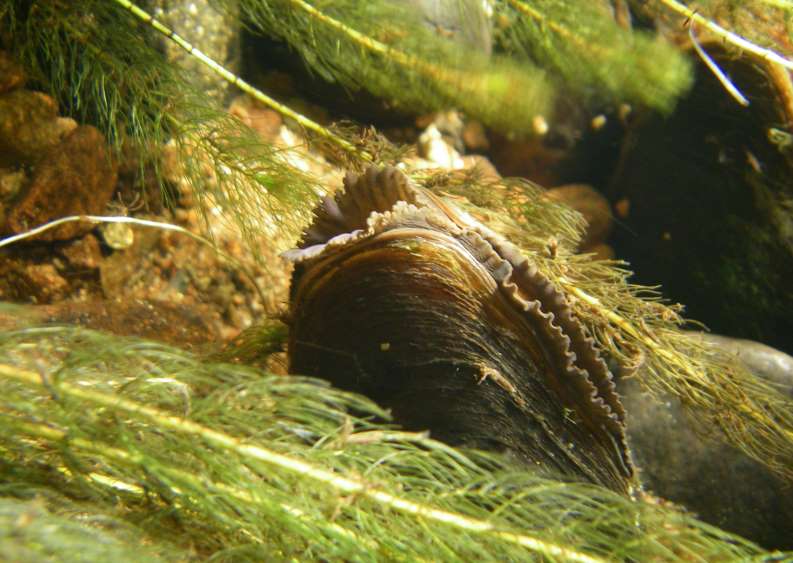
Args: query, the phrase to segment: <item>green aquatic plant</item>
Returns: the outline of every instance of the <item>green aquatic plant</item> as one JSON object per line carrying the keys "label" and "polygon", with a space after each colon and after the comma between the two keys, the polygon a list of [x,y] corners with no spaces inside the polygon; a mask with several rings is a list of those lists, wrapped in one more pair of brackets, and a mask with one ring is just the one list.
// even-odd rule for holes
{"label": "green aquatic plant", "polygon": [[251,243],[257,228],[254,224],[261,210],[284,217],[283,228],[296,231],[313,204],[317,186],[315,180],[292,164],[283,150],[261,140],[253,131],[201,96],[184,72],[166,60],[146,26],[119,4],[97,0],[76,3],[51,1],[26,2],[3,0],[0,5],[0,40],[24,68],[36,88],[45,91],[56,100],[62,112],[80,121],[94,124],[105,134],[119,156],[136,155],[142,183],[144,174],[155,174],[162,183],[162,153],[168,141],[175,145],[181,172],[198,197],[206,200],[203,211],[212,204],[240,210],[223,214],[234,221]]}
{"label": "green aquatic plant", "polygon": [[[7,511],[53,525],[67,535],[53,537],[52,552],[64,558],[80,545],[81,532],[69,527],[78,514],[100,529],[99,536],[121,538],[119,557],[140,545],[160,559],[408,559],[526,558],[532,553],[549,560],[746,559],[767,555],[755,546],[703,524],[673,508],[622,498],[594,487],[568,483],[520,471],[494,456],[457,450],[379,422],[388,415],[368,401],[298,377],[276,377],[245,366],[211,362],[159,345],[73,329],[48,327],[0,333],[0,470],[4,500],[41,498],[37,509],[8,500]],[[219,109],[197,102],[187,78],[161,56],[148,24],[129,2],[0,1],[0,40],[22,63],[36,86],[56,97],[64,113],[99,126],[115,147],[134,146],[142,162],[158,163],[162,146],[171,141],[179,148],[184,171],[205,205],[220,204],[252,242],[262,230],[263,215],[279,216],[281,228],[296,233],[301,227],[320,187],[318,179],[292,165],[288,151],[263,142]],[[703,424],[721,428],[729,441],[790,479],[793,462],[793,418],[790,400],[727,359],[681,335],[679,310],[659,303],[657,292],[629,285],[620,266],[571,254],[581,230],[581,218],[562,206],[544,201],[538,189],[524,182],[488,183],[415,175],[441,192],[463,195],[501,221],[499,226],[534,257],[542,271],[572,296],[574,308],[604,348],[624,366],[634,367],[648,389],[677,394]],[[525,62],[506,61],[481,74],[482,57],[445,43],[416,23],[394,16],[396,36],[383,26],[380,3],[245,0],[239,5],[247,25],[289,42],[318,72],[349,87],[363,87],[391,101],[427,109],[456,104],[504,131],[531,131],[531,118],[548,110],[554,84]],[[647,90],[603,79],[602,70],[626,58],[634,36],[622,29],[617,47],[591,50],[583,19],[567,21],[562,10],[545,13],[546,28],[517,8],[518,4],[551,11],[555,3],[501,2],[514,31],[547,34],[517,42],[539,67],[556,71],[598,100],[633,100],[650,107],[668,109],[686,85],[687,62],[677,54],[642,78]],[[360,167],[379,153],[338,129],[318,128],[273,99],[271,106],[344,153],[349,166]],[[283,340],[286,327],[274,322],[248,334],[224,357],[257,364]],[[37,540],[32,526],[2,545],[26,549]],[[644,36],[635,40],[648,54],[669,49]],[[547,52],[532,47],[537,40],[550,42]]]}
{"label": "green aquatic plant", "polygon": [[[519,470],[491,455],[454,450],[419,433],[406,433],[380,422],[388,415],[363,398],[333,389],[315,380],[269,375],[245,366],[209,363],[172,348],[149,342],[117,338],[80,329],[51,327],[6,332],[0,336],[0,469],[6,506],[38,496],[39,508],[29,515],[32,525],[50,517],[61,535],[50,537],[50,552],[68,558],[72,546],[63,518],[71,512],[92,515],[101,534],[122,535],[125,548],[140,543],[148,553],[163,560],[205,559],[226,560],[281,558],[367,560],[418,560],[525,559],[533,554],[545,559],[588,562],[699,557],[707,560],[761,557],[764,551],[747,542],[699,522],[672,507],[627,498],[593,486],[560,481]],[[30,531],[8,539],[22,552],[35,535]]]}
{"label": "green aquatic plant", "polygon": [[595,2],[570,2],[563,0],[499,0],[496,4],[498,37],[505,50],[537,62],[562,80],[564,90],[573,90],[576,100],[599,104],[625,102],[669,113],[676,101],[692,84],[692,72],[690,61],[671,44],[654,35],[620,26],[607,9]]}
{"label": "green aquatic plant", "polygon": [[243,0],[240,4],[242,18],[256,30],[284,40],[299,53],[312,69],[325,78],[350,88],[363,89],[415,112],[435,111],[454,106],[498,129],[520,133],[531,133],[535,116],[549,113],[552,90],[541,69],[506,58],[490,56],[482,51],[448,39],[423,25],[418,11],[397,2],[383,1],[361,3],[353,0],[336,0],[314,3],[298,0]]}

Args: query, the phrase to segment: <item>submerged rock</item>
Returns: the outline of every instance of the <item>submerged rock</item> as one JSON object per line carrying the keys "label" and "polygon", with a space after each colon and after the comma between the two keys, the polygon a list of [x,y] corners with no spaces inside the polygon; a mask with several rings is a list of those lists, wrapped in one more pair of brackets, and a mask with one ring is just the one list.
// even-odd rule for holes
{"label": "submerged rock", "polygon": [[57,103],[50,97],[42,93],[23,89],[19,89],[0,96],[0,166],[9,166],[24,163],[34,163],[44,158],[48,151],[58,144],[64,136],[77,126],[72,119],[58,117]]}
{"label": "submerged rock", "polygon": [[[234,73],[238,73],[240,65],[240,27],[239,20],[232,8],[223,10],[216,8],[210,0],[154,0],[155,16],[206,55]],[[190,75],[199,91],[221,103],[228,97],[233,87],[205,65],[172,41],[162,40],[162,47],[168,59],[183,67]]]}
{"label": "submerged rock", "polygon": [[[617,380],[626,410],[627,434],[642,484],[654,494],[684,506],[707,522],[750,539],[769,549],[793,549],[793,487],[761,463],[752,459],[737,448],[726,443],[717,428],[704,429],[686,413],[681,401],[670,395],[655,397],[645,391],[635,378]],[[691,338],[704,338],[728,353],[735,353],[757,376],[781,385],[785,393],[793,396],[793,357],[756,342],[696,333]]]}
{"label": "submerged rock", "polygon": [[466,45],[471,48],[489,55],[492,50],[492,22],[490,16],[491,9],[487,1],[479,0],[398,0],[404,4],[408,4],[421,15],[422,19],[426,25],[441,35],[452,39]]}
{"label": "submerged rock", "polygon": [[583,184],[569,184],[552,188],[546,191],[544,195],[547,199],[565,204],[582,214],[587,222],[587,227],[583,237],[579,244],[579,250],[588,251],[605,242],[611,232],[612,222],[612,215],[610,205],[606,197],[589,185]]}
{"label": "submerged rock", "polygon": [[[111,156],[104,137],[97,129],[91,126],[80,126],[55,147],[35,169],[30,183],[8,214],[6,229],[14,233],[20,233],[52,220],[71,215],[98,214],[104,210],[113,193],[117,177],[117,166]],[[38,238],[42,240],[64,240],[76,237],[93,229],[93,224],[75,222],[66,224],[41,234]]]}
{"label": "submerged rock", "polygon": [[22,86],[26,79],[24,71],[6,51],[0,51],[0,94],[7,92]]}

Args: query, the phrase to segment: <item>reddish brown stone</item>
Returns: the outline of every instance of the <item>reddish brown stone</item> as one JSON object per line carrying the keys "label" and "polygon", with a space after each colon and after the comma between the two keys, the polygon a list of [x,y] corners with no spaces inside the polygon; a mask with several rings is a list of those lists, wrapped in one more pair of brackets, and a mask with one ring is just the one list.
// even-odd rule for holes
{"label": "reddish brown stone", "polygon": [[7,52],[0,51],[0,93],[4,93],[20,87],[24,84],[26,77],[23,70],[11,57]]}
{"label": "reddish brown stone", "polygon": [[41,303],[48,303],[63,298],[66,294],[69,288],[69,284],[58,272],[53,264],[32,264],[27,266],[20,272],[21,276],[21,282],[27,286],[29,296],[34,302]]}
{"label": "reddish brown stone", "polygon": [[[117,168],[108,150],[104,136],[92,126],[80,126],[63,140],[36,168],[27,190],[8,215],[7,229],[15,233],[24,232],[34,227],[61,217],[74,215],[99,214],[104,210],[113,193],[117,177]],[[90,231],[95,225],[83,222],[73,222],[43,233],[38,238],[42,240],[64,240],[76,237]]]}
{"label": "reddish brown stone", "polygon": [[28,179],[24,169],[8,169],[0,168],[0,199],[3,203],[9,201],[16,197],[20,192]]}
{"label": "reddish brown stone", "polygon": [[596,190],[587,184],[570,184],[549,189],[545,194],[546,198],[565,204],[581,213],[586,220],[588,225],[584,236],[579,245],[580,249],[587,250],[605,241],[610,232],[612,224],[612,215],[608,200]]}
{"label": "reddish brown stone", "polygon": [[464,170],[475,170],[480,180],[484,182],[496,182],[501,180],[501,176],[494,166],[486,157],[479,155],[467,155],[462,157]]}
{"label": "reddish brown stone", "polygon": [[512,140],[494,133],[491,138],[491,144],[490,159],[503,176],[508,177],[513,176],[525,178],[544,186],[550,186],[559,183],[557,168],[568,152],[563,149],[546,146],[542,137],[525,140]]}
{"label": "reddish brown stone", "polygon": [[102,257],[99,242],[91,233],[70,243],[60,251],[72,267],[80,269],[91,270],[97,269],[101,263]]}
{"label": "reddish brown stone", "polygon": [[264,140],[271,141],[275,140],[278,135],[283,121],[280,115],[276,112],[267,108],[245,96],[241,96],[234,99],[229,109],[229,113],[240,119],[243,123],[256,131]]}
{"label": "reddish brown stone", "polygon": [[600,243],[585,249],[584,252],[593,254],[594,259],[599,260],[611,260],[615,259],[616,255],[614,249],[609,245],[604,243]]}
{"label": "reddish brown stone", "polygon": [[487,151],[490,147],[490,142],[484,127],[479,121],[470,121],[465,124],[462,133],[462,139],[467,149],[473,151]]}
{"label": "reddish brown stone", "polygon": [[615,211],[618,217],[622,219],[627,219],[630,214],[630,199],[624,197],[615,203]]}
{"label": "reddish brown stone", "polygon": [[29,90],[19,89],[0,96],[0,165],[14,165],[37,162],[53,147],[60,141],[63,134],[63,125],[58,119],[58,110],[56,102],[47,95]]}
{"label": "reddish brown stone", "polygon": [[78,303],[66,302],[43,306],[24,306],[10,312],[0,310],[0,330],[11,330],[35,324],[53,323],[75,325],[123,336],[132,336],[150,339],[189,349],[217,342],[218,315],[208,307],[196,304],[188,306],[162,302],[133,299],[129,301],[123,300],[114,300]]}

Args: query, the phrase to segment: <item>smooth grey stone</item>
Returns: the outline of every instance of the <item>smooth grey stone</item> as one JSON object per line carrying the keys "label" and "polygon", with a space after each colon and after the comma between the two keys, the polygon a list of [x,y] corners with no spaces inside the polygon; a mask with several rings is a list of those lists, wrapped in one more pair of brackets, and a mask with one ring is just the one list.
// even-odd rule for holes
{"label": "smooth grey stone", "polygon": [[719,349],[743,362],[754,375],[779,386],[785,394],[793,397],[793,357],[770,346],[750,340],[729,337],[710,333],[698,332],[691,332],[692,338],[698,338],[710,343]]}
{"label": "smooth grey stone", "polygon": [[[627,435],[636,464],[640,469],[640,480],[651,493],[684,506],[705,521],[745,537],[771,549],[793,549],[793,487],[764,466],[736,448],[726,443],[717,428],[699,428],[676,397],[669,395],[656,398],[643,390],[639,382],[639,378],[618,379],[618,388],[627,412]],[[757,376],[776,383],[782,387],[782,392],[793,396],[793,358],[772,348],[756,342],[694,332],[691,338],[703,338],[743,361]]]}

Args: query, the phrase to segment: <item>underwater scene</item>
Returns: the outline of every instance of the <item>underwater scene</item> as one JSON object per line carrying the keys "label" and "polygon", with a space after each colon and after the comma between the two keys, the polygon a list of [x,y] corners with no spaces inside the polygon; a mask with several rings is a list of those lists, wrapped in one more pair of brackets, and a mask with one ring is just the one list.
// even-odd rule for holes
{"label": "underwater scene", "polygon": [[793,561],[793,1],[775,0],[0,0],[0,561],[189,561]]}

